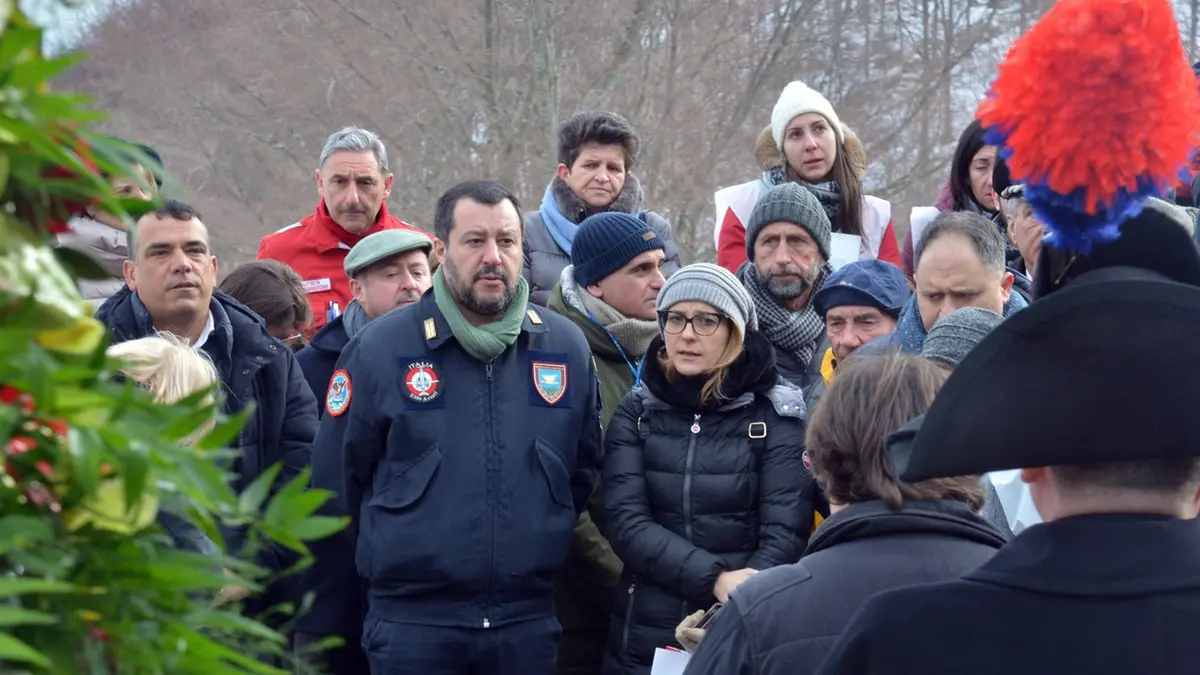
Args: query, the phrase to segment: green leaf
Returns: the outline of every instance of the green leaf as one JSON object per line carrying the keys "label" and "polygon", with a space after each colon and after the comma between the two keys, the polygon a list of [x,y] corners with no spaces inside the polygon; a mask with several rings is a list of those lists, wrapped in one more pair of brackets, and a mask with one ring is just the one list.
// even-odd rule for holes
{"label": "green leaf", "polygon": [[[242,492],[238,500],[238,507],[240,512],[247,515],[258,512],[276,480],[281,469],[281,464],[275,464],[265,471],[246,488]],[[274,507],[274,499],[271,506]]]}
{"label": "green leaf", "polygon": [[51,664],[48,658],[22,641],[11,635],[0,632],[0,660],[8,660],[34,664],[45,668]]}
{"label": "green leaf", "polygon": [[124,482],[125,502],[125,507],[128,511],[137,503],[145,488],[149,469],[149,463],[145,457],[137,454],[130,454],[122,458],[121,465],[121,474]]}
{"label": "green leaf", "polygon": [[54,538],[55,532],[49,522],[40,518],[26,515],[11,515],[0,518],[0,555],[6,554],[13,549],[26,547],[31,544],[50,540]]}
{"label": "green leaf", "polygon": [[70,583],[42,579],[13,577],[0,577],[0,597],[27,594],[55,594],[70,593],[78,590]]}
{"label": "green leaf", "polygon": [[338,517],[312,516],[301,520],[293,524],[291,528],[291,533],[298,538],[305,541],[310,541],[322,539],[342,530],[350,523],[349,517]]}
{"label": "green leaf", "polygon": [[233,443],[249,418],[248,411],[244,410],[237,414],[220,422],[196,444],[197,448],[203,450],[213,450],[226,447]]}
{"label": "green leaf", "polygon": [[30,88],[52,79],[67,69],[83,60],[84,56],[80,54],[69,54],[59,58],[30,61],[22,64],[13,70],[9,84],[11,86]]}
{"label": "green leaf", "polygon": [[175,419],[162,433],[164,437],[170,440],[177,441],[187,438],[199,430],[213,418],[214,412],[213,407],[202,407],[191,411],[186,414]]}
{"label": "green leaf", "polygon": [[112,275],[92,257],[85,253],[72,248],[59,247],[54,249],[54,254],[60,264],[70,273],[79,279],[95,280],[109,279]]}
{"label": "green leaf", "polygon": [[53,625],[59,623],[59,619],[51,614],[30,610],[17,606],[0,604],[0,627],[23,625]]}

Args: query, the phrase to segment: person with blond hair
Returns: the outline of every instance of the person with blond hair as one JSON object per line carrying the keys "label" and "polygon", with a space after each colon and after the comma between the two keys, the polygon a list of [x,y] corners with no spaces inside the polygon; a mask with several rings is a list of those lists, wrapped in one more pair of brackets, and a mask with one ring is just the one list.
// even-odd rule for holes
{"label": "person with blond hair", "polygon": [[802,464],[805,405],[801,389],[780,378],[771,344],[758,330],[754,303],[735,275],[713,264],[697,263],[674,273],[661,290],[656,304],[662,334],[651,342],[642,363],[641,384],[623,398],[607,427],[603,481],[607,521],[601,526],[624,566],[618,586],[603,669],[604,675],[647,675],[656,649],[672,643],[677,625],[687,616],[728,600],[731,592],[758,571],[797,560],[813,521],[812,483]]}

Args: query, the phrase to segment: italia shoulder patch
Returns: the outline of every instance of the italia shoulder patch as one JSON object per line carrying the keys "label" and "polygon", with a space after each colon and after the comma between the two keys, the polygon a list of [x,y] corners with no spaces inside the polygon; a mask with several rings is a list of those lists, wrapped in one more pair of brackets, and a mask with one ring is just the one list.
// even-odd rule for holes
{"label": "italia shoulder patch", "polygon": [[343,369],[338,369],[332,375],[327,392],[325,405],[327,413],[334,417],[340,416],[348,410],[352,396],[352,384],[348,373]]}

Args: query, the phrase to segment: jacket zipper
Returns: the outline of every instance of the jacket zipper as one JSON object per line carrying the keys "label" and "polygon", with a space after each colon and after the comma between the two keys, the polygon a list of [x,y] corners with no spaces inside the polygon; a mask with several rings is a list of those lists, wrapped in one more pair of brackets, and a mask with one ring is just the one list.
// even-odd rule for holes
{"label": "jacket zipper", "polygon": [[[699,422],[701,415],[696,413],[690,429],[691,434],[689,440],[685,463],[685,471],[683,487],[683,512],[685,524],[685,538],[692,543],[693,535],[691,497],[691,490],[694,456],[700,427]],[[681,602],[682,617],[687,615],[687,603],[686,599]]]}
{"label": "jacket zipper", "polygon": [[633,612],[636,587],[636,575],[631,577],[631,583],[628,590],[629,599],[625,613],[624,623],[622,633],[622,652],[626,654],[629,650],[629,635]]}
{"label": "jacket zipper", "polygon": [[[486,466],[486,475],[485,488],[489,501],[494,493],[492,489],[495,471],[494,460],[495,443],[494,434],[494,415],[492,399],[493,373],[493,362],[488,362],[485,367],[487,386],[487,404],[488,436]],[[491,625],[488,616],[491,598],[492,584],[496,566],[495,553],[495,533],[496,525],[495,521],[496,505],[488,503],[488,507],[490,519],[489,538],[489,554],[490,566],[488,571],[484,601],[484,615],[482,627],[486,629]]]}
{"label": "jacket zipper", "polygon": [[685,472],[683,486],[683,513],[685,521],[685,537],[690,543],[693,537],[692,522],[691,495],[692,473],[697,437],[700,430],[699,422],[701,415],[695,413],[693,424],[690,429],[691,433],[685,463]]}

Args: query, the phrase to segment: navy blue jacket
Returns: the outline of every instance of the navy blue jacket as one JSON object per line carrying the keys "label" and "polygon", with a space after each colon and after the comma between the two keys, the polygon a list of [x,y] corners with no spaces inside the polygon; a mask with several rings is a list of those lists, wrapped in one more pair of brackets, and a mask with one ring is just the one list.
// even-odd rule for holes
{"label": "navy blue jacket", "polygon": [[[262,319],[247,307],[220,291],[214,291],[211,306],[214,318],[214,330],[202,348],[215,364],[225,397],[225,413],[238,413],[251,401],[256,402],[255,412],[240,433],[236,444],[242,454],[233,467],[238,476],[233,487],[240,491],[276,462],[284,462],[278,486],[292,479],[308,466],[312,442],[318,425],[315,397],[305,382],[292,351],[268,332]],[[101,306],[95,317],[110,329],[114,344],[156,334],[148,310],[128,287],[124,287]]]}
{"label": "navy blue jacket", "polygon": [[[485,628],[554,615],[552,579],[564,563],[578,513],[583,510],[597,478],[601,455],[600,405],[597,380],[586,338],[571,321],[531,304],[517,342],[488,365],[477,361],[458,344],[430,291],[420,301],[371,321],[344,349],[334,377],[345,377],[344,387],[331,387],[314,450],[313,486],[338,491],[340,506],[355,519],[347,530],[317,545],[316,604],[300,629],[311,632],[343,632],[348,621],[361,620],[359,576],[368,582],[371,611],[388,620],[426,625]],[[350,551],[354,551],[358,576],[348,573]]]}
{"label": "navy blue jacket", "polygon": [[343,317],[339,315],[316,332],[307,346],[296,352],[296,358],[313,393],[322,404],[318,408],[318,413],[322,418],[325,413],[323,402],[337,362],[350,339],[343,323]]}
{"label": "navy blue jacket", "polygon": [[[251,310],[224,293],[215,290],[210,306],[214,319],[214,330],[201,348],[213,361],[222,384],[226,413],[237,413],[252,401],[256,403],[254,413],[239,434],[235,448],[241,451],[231,468],[237,476],[232,487],[239,492],[275,463],[282,463],[282,470],[272,491],[277,490],[304,470],[310,462],[311,444],[318,426],[316,401],[302,375],[292,351],[268,332],[262,319]],[[128,287],[124,287],[101,306],[95,317],[110,329],[114,344],[156,334],[148,310]],[[259,554],[258,562],[269,569],[278,571],[289,566],[288,555],[279,549],[266,549]],[[228,551],[235,552],[242,547],[243,533],[238,530],[224,531]],[[286,593],[289,600],[294,591],[278,585],[268,594],[280,600],[278,593]]]}

